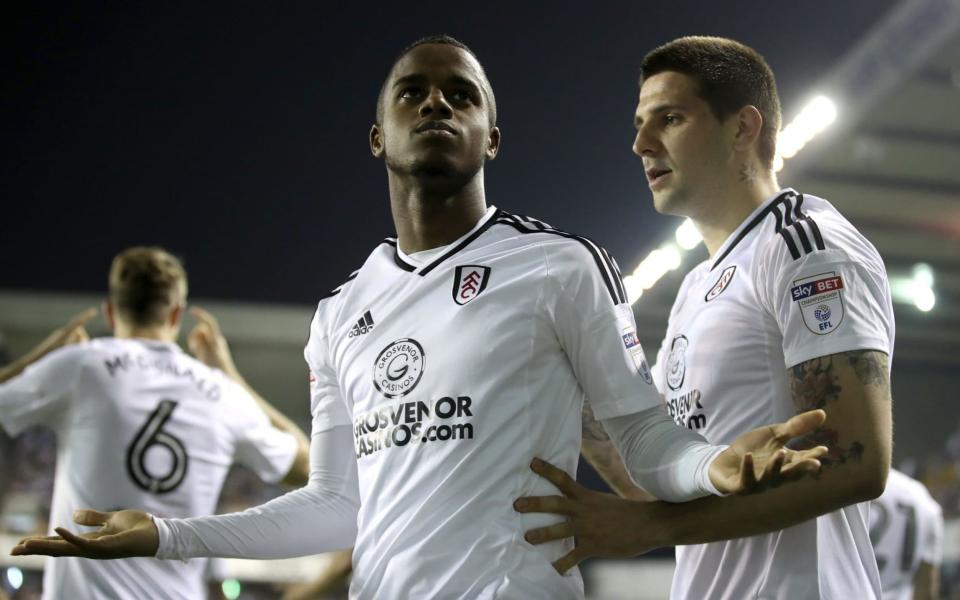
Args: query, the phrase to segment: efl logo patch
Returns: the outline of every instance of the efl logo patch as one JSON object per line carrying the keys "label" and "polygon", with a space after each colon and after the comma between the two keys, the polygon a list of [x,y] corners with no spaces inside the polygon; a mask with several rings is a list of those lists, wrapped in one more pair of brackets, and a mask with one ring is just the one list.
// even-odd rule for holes
{"label": "efl logo patch", "polygon": [[622,330],[622,340],[633,361],[638,372],[647,384],[653,384],[652,374],[646,362],[643,350],[636,332],[632,327],[627,327]]}
{"label": "efl logo patch", "polygon": [[725,269],[718,280],[705,296],[705,302],[708,302],[714,299],[724,292],[728,286],[734,275],[736,270],[736,266],[730,266]]}
{"label": "efl logo patch", "polygon": [[472,265],[456,266],[452,293],[454,301],[459,305],[464,305],[473,300],[483,292],[488,283],[491,271],[491,267]]}
{"label": "efl logo patch", "polygon": [[844,285],[842,278],[833,271],[794,281],[791,291],[792,300],[798,303],[804,323],[812,332],[818,335],[824,335],[830,333],[839,327],[844,315],[844,306],[842,296]]}

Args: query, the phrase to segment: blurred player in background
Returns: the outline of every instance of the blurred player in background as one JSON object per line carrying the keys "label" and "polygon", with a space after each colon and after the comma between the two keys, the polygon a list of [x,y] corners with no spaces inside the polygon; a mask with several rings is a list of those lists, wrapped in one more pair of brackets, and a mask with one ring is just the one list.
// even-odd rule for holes
{"label": "blurred player in background", "polygon": [[562,566],[566,567],[587,556],[637,554],[665,538],[680,543],[671,597],[684,600],[764,598],[790,600],[880,597],[880,583],[868,531],[866,502],[882,493],[890,461],[892,426],[889,371],[894,339],[893,311],[885,267],[875,248],[826,200],[779,186],[773,166],[781,116],[774,75],[758,52],[731,39],[685,36],[652,51],[643,60],[633,151],[640,157],[658,212],[691,218],[703,238],[710,257],[686,275],[673,306],[653,374],[676,422],[721,445],[762,424],[815,408],[828,410],[828,421],[794,447],[829,445],[820,476],[748,498],[709,498],[682,505],[606,501],[565,483],[573,499],[552,506],[565,514],[578,513],[562,528],[532,534],[540,542],[576,534],[578,549]]}
{"label": "blurred player in background", "polygon": [[[191,311],[200,322],[189,335],[189,347],[200,360],[189,357],[176,345],[187,296],[187,276],[179,261],[161,248],[133,247],[119,254],[111,265],[105,315],[114,337],[89,340],[83,325],[97,313],[90,308],[53,333],[29,353],[0,370],[0,423],[12,436],[35,423],[48,426],[57,433],[58,457],[50,523],[67,522],[79,507],[113,508],[132,505],[174,518],[213,514],[226,473],[233,461],[248,467],[266,481],[302,485],[308,474],[307,439],[299,428],[256,394],[238,374],[215,319],[200,308]],[[44,598],[146,598],[193,599],[203,597],[205,560],[186,563],[145,559],[106,563],[74,558],[47,562],[44,575]]]}
{"label": "blurred player in background", "polygon": [[923,484],[899,471],[891,469],[884,493],[871,503],[870,524],[870,536],[873,543],[880,575],[884,600],[936,600],[939,596],[939,572],[943,551],[944,521],[941,507],[931,496]]}

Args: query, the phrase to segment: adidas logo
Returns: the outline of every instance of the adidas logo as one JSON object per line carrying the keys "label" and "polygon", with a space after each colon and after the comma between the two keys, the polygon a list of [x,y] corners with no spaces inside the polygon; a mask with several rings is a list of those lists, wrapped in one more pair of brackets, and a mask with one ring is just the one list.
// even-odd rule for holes
{"label": "adidas logo", "polygon": [[348,336],[350,338],[351,338],[366,334],[374,328],[375,324],[372,318],[373,317],[368,309],[364,314],[353,326]]}

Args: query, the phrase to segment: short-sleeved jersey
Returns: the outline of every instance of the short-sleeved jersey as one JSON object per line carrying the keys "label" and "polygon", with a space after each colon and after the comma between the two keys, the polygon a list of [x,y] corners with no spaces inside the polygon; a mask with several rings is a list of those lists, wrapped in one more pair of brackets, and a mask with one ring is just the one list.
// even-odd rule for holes
{"label": "short-sleeved jersey", "polygon": [[568,544],[530,545],[522,538],[526,530],[558,521],[552,516],[518,514],[511,505],[520,496],[557,494],[556,489],[529,469],[532,458],[541,457],[574,475],[581,441],[581,408],[586,397],[600,420],[653,408],[660,401],[637,338],[634,320],[615,264],[604,250],[588,240],[491,207],[474,229],[445,248],[415,255],[429,260],[413,262],[399,251],[395,239],[383,241],[351,279],[319,304],[305,352],[313,376],[312,407],[314,432],[349,424],[353,428],[361,498],[351,596],[355,598],[582,598],[584,589],[578,571],[559,576],[550,564],[572,548]]}
{"label": "short-sleeved jersey", "polygon": [[923,484],[898,471],[890,469],[884,493],[871,503],[870,522],[870,533],[879,569],[884,600],[909,600],[913,598],[914,576],[922,562],[937,567],[941,564],[943,551],[944,523],[941,507],[931,496]]}
{"label": "short-sleeved jersey", "polygon": [[[73,511],[82,507],[103,510],[138,508],[159,516],[187,517],[213,514],[229,466],[236,461],[250,468],[266,481],[275,482],[287,474],[296,452],[296,441],[289,435],[273,428],[250,394],[219,371],[208,367],[182,352],[175,344],[141,339],[102,338],[56,350],[0,387],[0,423],[12,436],[29,426],[39,424],[51,427],[57,434],[57,461],[50,527],[71,525]],[[97,561],[75,558],[62,558],[46,563],[43,598],[113,599],[117,598],[190,599],[204,597],[203,576],[205,561],[187,563],[141,558],[118,561]]]}
{"label": "short-sleeved jersey", "polygon": [[[724,243],[713,258],[695,267],[685,278],[671,311],[667,333],[658,354],[654,376],[677,423],[697,431],[712,443],[723,444],[756,427],[790,418],[795,412],[786,369],[813,358],[853,350],[876,350],[892,355],[894,332],[892,305],[884,266],[874,247],[825,200],[787,190],[759,206]],[[678,600],[768,598],[799,600],[810,598],[867,598],[879,596],[879,580],[869,539],[866,520],[867,504],[853,505],[779,532],[734,540],[679,548],[672,597]]]}

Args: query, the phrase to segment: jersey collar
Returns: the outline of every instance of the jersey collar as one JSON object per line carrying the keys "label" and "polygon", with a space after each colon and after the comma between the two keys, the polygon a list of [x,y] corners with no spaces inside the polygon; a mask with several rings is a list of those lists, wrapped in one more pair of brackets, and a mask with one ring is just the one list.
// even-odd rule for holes
{"label": "jersey collar", "polygon": [[425,276],[434,269],[449,258],[457,254],[479,237],[496,222],[497,218],[501,213],[500,209],[491,205],[477,224],[470,231],[460,238],[443,247],[445,249],[434,259],[425,263],[417,263],[399,249],[398,242],[394,247],[394,261],[398,267],[409,272],[414,272],[421,276]]}
{"label": "jersey collar", "polygon": [[755,209],[727,239],[721,247],[710,268],[711,271],[723,261],[742,240],[770,214],[777,210],[778,206],[790,197],[799,195],[791,188],[785,188]]}

